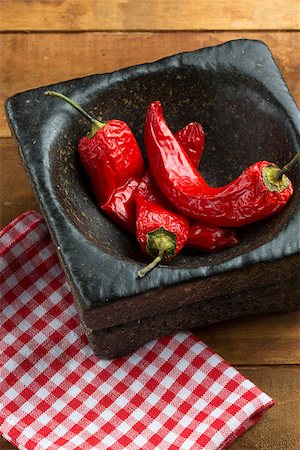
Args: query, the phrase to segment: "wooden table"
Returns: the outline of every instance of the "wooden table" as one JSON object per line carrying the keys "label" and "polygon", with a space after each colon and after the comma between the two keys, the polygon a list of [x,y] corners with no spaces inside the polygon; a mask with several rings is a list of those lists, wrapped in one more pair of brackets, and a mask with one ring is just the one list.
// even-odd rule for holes
{"label": "wooden table", "polygon": [[[112,0],[108,1],[98,0],[0,0],[0,98],[1,106],[7,97],[17,92],[67,79],[118,69],[126,66],[153,60],[182,51],[191,50],[237,38],[259,39],[268,44],[296,101],[300,104],[300,85],[299,81],[300,63],[300,5],[298,0],[272,0],[265,2],[258,0],[239,1],[227,0],[171,0]],[[300,338],[299,334],[300,312],[284,314],[270,314],[265,316],[237,320],[197,330],[197,335],[276,400],[276,406],[265,415],[264,419],[231,446],[236,450],[291,450],[300,448]],[[20,161],[6,121],[2,106],[0,112],[0,196],[1,228],[24,211],[38,208]],[[0,450],[13,450],[12,445],[0,437]]]}

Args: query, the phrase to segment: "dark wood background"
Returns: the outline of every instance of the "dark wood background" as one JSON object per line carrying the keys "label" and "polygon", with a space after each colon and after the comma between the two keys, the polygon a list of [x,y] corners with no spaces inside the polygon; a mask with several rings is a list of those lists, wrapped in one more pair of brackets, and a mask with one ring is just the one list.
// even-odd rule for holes
{"label": "dark wood background", "polygon": [[[150,61],[182,51],[187,51],[237,38],[261,39],[269,46],[297,103],[300,104],[300,33],[300,4],[298,0],[252,0],[244,1],[222,0],[183,1],[175,0],[109,0],[0,0],[0,229],[27,209],[39,209],[21,164],[5,118],[3,104],[6,98],[20,91],[72,78],[109,71],[136,64]],[[299,330],[300,312],[284,314],[274,314],[237,320],[197,330],[197,335],[232,364],[275,399],[276,404],[259,423],[231,446],[232,450],[292,450],[300,448],[300,335]],[[11,450],[15,448],[0,436],[0,450]]]}

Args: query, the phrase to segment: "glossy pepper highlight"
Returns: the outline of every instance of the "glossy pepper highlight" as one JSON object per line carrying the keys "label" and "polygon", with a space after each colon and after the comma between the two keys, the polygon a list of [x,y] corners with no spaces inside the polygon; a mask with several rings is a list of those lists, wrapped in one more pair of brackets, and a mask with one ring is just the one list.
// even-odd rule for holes
{"label": "glossy pepper highlight", "polygon": [[185,245],[186,247],[200,250],[204,252],[210,253],[218,251],[227,248],[232,247],[239,244],[239,239],[233,229],[220,227],[214,225],[210,225],[199,222],[195,222],[189,225],[189,232],[187,241]]}
{"label": "glossy pepper highlight", "polygon": [[292,163],[287,165],[285,170],[282,170],[274,164],[267,161],[260,161],[247,168],[238,178],[225,186],[216,188],[210,187],[199,173],[193,166],[185,152],[172,133],[164,120],[160,102],[156,101],[149,106],[146,116],[144,135],[146,149],[151,171],[160,189],[173,204],[183,213],[189,217],[210,224],[221,226],[236,227],[248,224],[273,215],[280,211],[286,204],[293,192],[292,182],[284,175],[300,157],[300,151],[294,156]]}
{"label": "glossy pepper highlight", "polygon": [[86,119],[90,121],[91,127],[87,135],[81,138],[78,145],[78,149],[80,160],[88,175],[94,191],[98,205],[106,214],[123,228],[129,232],[134,233],[135,227],[135,204],[134,193],[142,176],[145,171],[145,164],[140,149],[132,132],[125,122],[118,120],[110,120],[107,122],[101,122],[91,116],[72,100],[60,93],[52,91],[48,91],[44,94],[58,97],[69,103],[81,113]]}

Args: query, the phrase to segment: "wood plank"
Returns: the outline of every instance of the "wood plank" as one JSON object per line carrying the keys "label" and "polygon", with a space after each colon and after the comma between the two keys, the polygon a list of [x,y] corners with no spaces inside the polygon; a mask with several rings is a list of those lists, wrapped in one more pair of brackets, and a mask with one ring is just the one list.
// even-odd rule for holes
{"label": "wood plank", "polygon": [[300,448],[300,429],[299,425],[300,421],[300,367],[293,366],[289,367],[279,366],[277,367],[264,367],[240,368],[239,370],[262,390],[272,397],[275,401],[275,406],[271,408],[257,424],[235,442],[230,448],[230,450],[295,450]]}
{"label": "wood plank", "polygon": [[0,223],[0,229],[24,212],[33,209],[39,211],[39,209],[32,190],[22,164],[15,144],[12,139],[0,139]]}
{"label": "wood plank", "polygon": [[232,320],[199,329],[193,330],[198,337],[233,365],[300,364],[300,311],[293,311],[295,312],[267,314]]}
{"label": "wood plank", "polygon": [[17,447],[14,446],[9,442],[1,436],[0,437],[0,449],[3,450],[17,450]]}
{"label": "wood plank", "polygon": [[258,0],[241,1],[234,3],[230,0],[203,0],[199,1],[189,0],[183,2],[179,0],[153,0],[145,2],[141,1],[112,0],[108,2],[104,0],[56,0],[52,1],[30,0],[2,0],[0,14],[0,30],[67,30],[71,31],[78,30],[136,30],[252,30],[299,29],[300,23],[299,4],[298,0],[289,0],[288,4],[283,0],[272,0],[265,2]]}
{"label": "wood plank", "polygon": [[[191,50],[217,44],[236,38],[247,38],[263,40],[270,47],[290,89],[296,100],[300,103],[300,85],[298,81],[298,74],[300,70],[299,48],[300,44],[300,33],[294,32],[263,33],[251,32],[236,33],[228,32],[216,33],[76,33],[58,34],[54,33],[46,34],[4,34],[0,36],[0,101],[2,105],[6,98],[18,92],[68,79],[84,76],[95,73],[108,72],[131,65],[152,61],[178,52]],[[3,111],[0,111],[0,137],[8,137],[10,133]]]}
{"label": "wood plank", "polygon": [[[281,366],[263,367],[241,368],[240,371],[261,389],[272,397],[276,401],[275,406],[270,409],[258,423],[239,438],[230,446],[230,450],[290,450],[299,448],[300,444],[300,430],[299,426],[300,420],[300,368],[293,366],[287,367]],[[16,448],[0,437],[0,446],[1,450],[13,450]]]}

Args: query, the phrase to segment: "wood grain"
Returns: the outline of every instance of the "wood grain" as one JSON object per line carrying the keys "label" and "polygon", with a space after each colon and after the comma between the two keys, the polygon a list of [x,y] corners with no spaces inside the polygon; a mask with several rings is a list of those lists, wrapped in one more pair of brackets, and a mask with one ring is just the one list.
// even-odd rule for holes
{"label": "wood grain", "polygon": [[11,221],[22,213],[29,210],[34,209],[40,211],[36,201],[30,184],[26,175],[22,164],[15,144],[12,139],[0,139],[0,223],[0,230]]}
{"label": "wood grain", "polygon": [[300,448],[300,430],[299,426],[300,420],[300,366],[294,366],[288,367],[280,366],[275,367],[263,367],[239,368],[240,371],[260,388],[275,400],[275,404],[257,424],[230,446],[230,450],[296,450]]}
{"label": "wood grain", "polygon": [[149,1],[117,0],[112,0],[108,2],[104,0],[54,0],[50,1],[40,0],[33,0],[29,2],[25,0],[2,0],[0,12],[0,30],[67,30],[71,31],[78,30],[176,30],[252,30],[299,29],[299,2],[295,0],[289,0],[288,4],[282,0],[271,0],[264,2],[257,0],[240,1],[236,4],[230,0],[203,0],[199,1],[189,0],[153,0]]}
{"label": "wood grain", "polygon": [[[266,367],[262,367],[240,368],[240,371],[260,388],[275,400],[275,404],[257,424],[230,446],[230,450],[295,450],[299,448],[300,442],[300,429],[297,425],[300,421],[300,368],[296,366],[285,367],[281,366]],[[0,446],[1,450],[13,450],[16,448],[0,437]]]}
{"label": "wood grain", "polygon": [[[249,32],[238,33],[230,32],[220,33],[88,33],[20,34],[9,33],[0,36],[1,47],[0,70],[0,104],[3,104],[6,98],[18,92],[68,79],[85,76],[95,73],[108,72],[132,65],[155,60],[178,52],[193,50],[207,46],[219,44],[232,39],[241,38],[259,39],[263,41],[269,46],[296,101],[300,104],[300,85],[298,77],[300,66],[299,52],[300,44],[300,33],[294,32],[263,33]],[[0,137],[6,137],[11,135],[2,109],[0,113]]]}
{"label": "wood grain", "polygon": [[18,448],[14,446],[9,442],[1,436],[0,437],[0,449],[3,450],[14,450]]}
{"label": "wood grain", "polygon": [[269,314],[254,316],[237,320],[232,320],[199,329],[193,330],[198,337],[233,365],[299,364],[300,350],[299,342],[300,336],[300,311],[295,311],[297,312]]}

